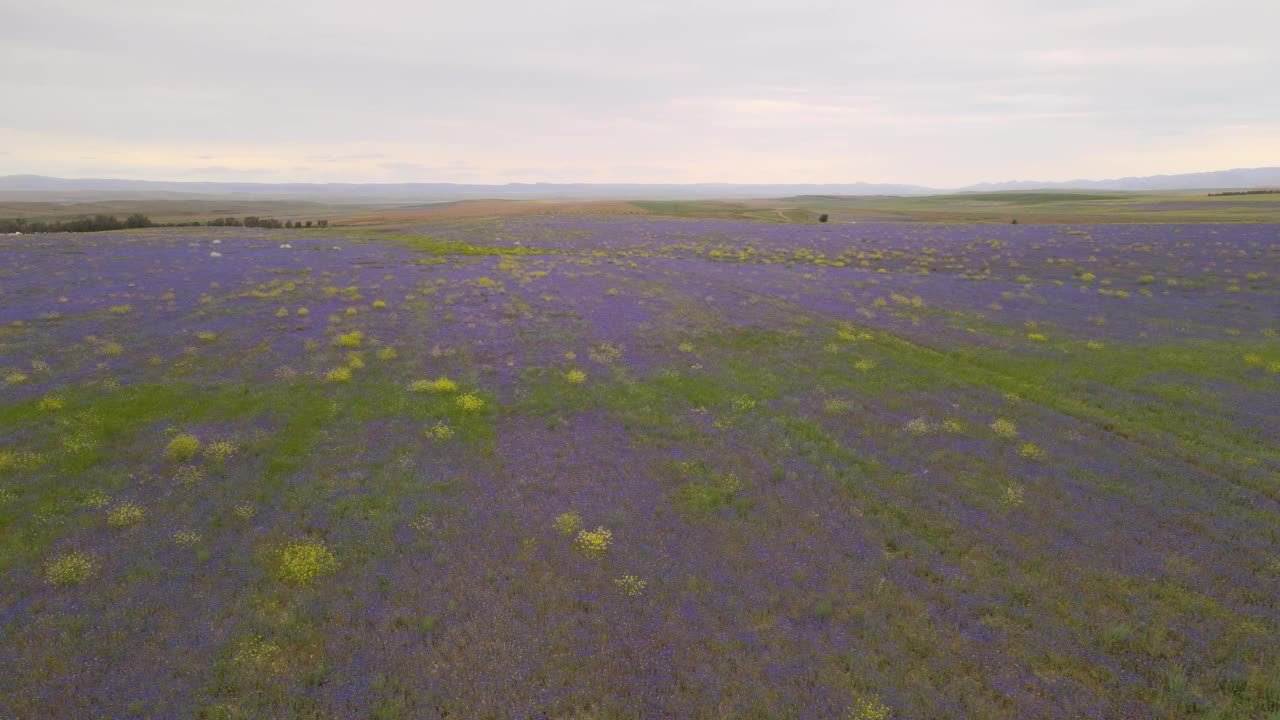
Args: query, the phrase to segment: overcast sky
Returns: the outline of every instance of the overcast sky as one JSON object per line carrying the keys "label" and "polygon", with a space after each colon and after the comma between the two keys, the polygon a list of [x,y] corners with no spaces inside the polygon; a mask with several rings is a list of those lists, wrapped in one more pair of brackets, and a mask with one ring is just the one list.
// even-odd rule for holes
{"label": "overcast sky", "polygon": [[179,180],[506,182],[904,182],[942,187],[1014,179],[1065,180],[1280,165],[1280,0],[817,1],[813,0],[427,0],[204,0],[41,0],[23,3],[0,0],[0,173]]}

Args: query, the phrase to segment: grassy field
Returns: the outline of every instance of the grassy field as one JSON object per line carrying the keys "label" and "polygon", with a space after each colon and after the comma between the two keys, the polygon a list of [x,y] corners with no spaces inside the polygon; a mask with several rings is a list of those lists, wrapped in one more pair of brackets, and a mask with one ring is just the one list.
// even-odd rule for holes
{"label": "grassy field", "polygon": [[639,212],[449,214],[412,211],[357,226],[305,231],[209,228],[0,237],[0,716],[52,718],[953,718],[1280,718],[1280,285],[1280,224],[1010,224],[848,223],[872,211],[1102,214],[1169,199],[1020,195],[917,199],[797,199],[788,203],[634,203]]}
{"label": "grassy field", "polygon": [[1206,192],[1127,193],[1051,191],[1033,191],[900,197],[892,196],[807,196],[770,200],[573,201],[471,200],[409,204],[374,204],[234,199],[162,199],[67,202],[0,200],[0,218],[24,218],[30,220],[64,220],[98,214],[125,216],[135,212],[150,216],[155,222],[182,222],[248,215],[303,220],[329,219],[333,224],[378,229],[393,229],[428,222],[537,215],[650,215],[699,219],[719,219],[802,224],[815,223],[824,212],[836,223],[879,221],[1008,223],[1015,219],[1028,224],[1117,223],[1280,222],[1280,194],[1241,196],[1208,196]]}

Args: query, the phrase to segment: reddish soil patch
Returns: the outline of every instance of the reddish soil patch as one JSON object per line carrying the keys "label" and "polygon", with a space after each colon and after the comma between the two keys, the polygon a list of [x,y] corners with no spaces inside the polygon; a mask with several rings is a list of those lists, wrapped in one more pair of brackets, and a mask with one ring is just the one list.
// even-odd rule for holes
{"label": "reddish soil patch", "polygon": [[531,215],[620,215],[646,214],[645,210],[629,203],[620,201],[588,201],[576,202],[554,201],[463,201],[413,210],[396,209],[332,220],[331,225],[376,225],[438,219],[465,219],[508,216]]}

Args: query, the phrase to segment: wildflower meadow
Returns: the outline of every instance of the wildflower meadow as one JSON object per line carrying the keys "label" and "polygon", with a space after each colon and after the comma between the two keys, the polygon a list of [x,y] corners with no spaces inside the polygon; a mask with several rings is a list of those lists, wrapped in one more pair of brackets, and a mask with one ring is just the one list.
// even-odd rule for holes
{"label": "wildflower meadow", "polygon": [[1280,718],[1280,225],[1261,224],[967,225],[919,223],[791,224],[684,218],[531,215],[427,222],[392,233],[356,229],[158,228],[95,234],[0,236],[0,718],[516,718],[539,719]]}

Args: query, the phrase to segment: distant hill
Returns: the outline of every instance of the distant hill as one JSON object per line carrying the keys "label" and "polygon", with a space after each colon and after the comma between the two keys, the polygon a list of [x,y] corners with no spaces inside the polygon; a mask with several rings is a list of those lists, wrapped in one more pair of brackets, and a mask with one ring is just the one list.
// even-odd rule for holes
{"label": "distant hill", "polygon": [[1087,180],[1083,179],[1060,182],[1032,181],[1019,181],[977,184],[961,189],[965,191],[1000,191],[1046,189],[1079,189],[1137,191],[1179,190],[1200,189],[1209,190],[1232,189],[1242,189],[1280,186],[1280,167],[1264,167],[1183,174],[1120,178],[1101,180]]}
{"label": "distant hill", "polygon": [[40,200],[139,199],[145,197],[182,197],[213,196],[261,199],[300,199],[355,202],[417,202],[474,199],[552,200],[645,199],[734,199],[769,198],[802,194],[855,195],[914,195],[935,192],[928,188],[908,185],[859,183],[843,184],[623,184],[555,183],[465,184],[449,183],[262,183],[180,182],[113,179],[68,179],[31,175],[0,176],[0,195],[12,200]]}
{"label": "distant hill", "polygon": [[837,184],[628,184],[544,183],[470,184],[444,183],[296,183],[184,182],[113,179],[69,179],[30,175],[0,176],[0,197],[13,201],[56,201],[119,200],[157,198],[233,197],[244,200],[306,200],[327,202],[384,203],[431,202],[471,199],[554,200],[591,200],[612,199],[649,200],[740,199],[818,196],[920,195],[966,192],[990,192],[1061,189],[1075,190],[1155,191],[1164,190],[1234,190],[1280,186],[1280,166],[1184,174],[1120,178],[1107,180],[1029,181],[982,183],[961,188],[939,189],[913,185],[861,183]]}

